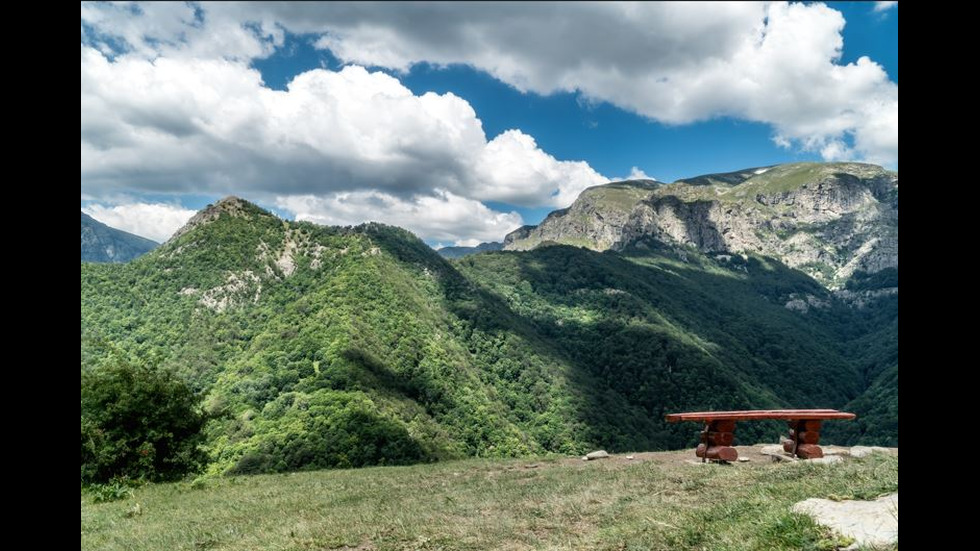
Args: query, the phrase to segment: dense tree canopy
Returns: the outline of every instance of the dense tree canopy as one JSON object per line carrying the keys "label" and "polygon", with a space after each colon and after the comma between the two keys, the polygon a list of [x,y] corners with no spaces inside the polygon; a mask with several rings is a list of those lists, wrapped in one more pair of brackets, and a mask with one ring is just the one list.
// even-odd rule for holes
{"label": "dense tree canopy", "polygon": [[[611,451],[675,448],[694,444],[696,427],[665,424],[662,414],[677,410],[785,407],[851,407],[875,421],[836,432],[826,430],[840,442],[897,443],[897,297],[885,293],[857,309],[844,303],[807,276],[767,258],[749,256],[720,259],[650,243],[622,253],[600,253],[567,246],[546,247],[526,253],[492,252],[448,262],[406,231],[373,223],[350,229],[281,221],[254,207],[219,216],[125,266],[82,264],[82,373],[111,375],[113,358],[100,343],[108,342],[121,354],[161,365],[165,373],[175,372],[192,390],[206,394],[205,408],[213,417],[204,430],[211,472],[257,472],[415,462],[466,456],[509,456],[543,452],[576,453],[603,446]],[[95,464],[125,465],[144,441],[114,438]],[[782,427],[760,422],[738,427],[740,442],[774,441]],[[823,306],[804,312],[787,309],[786,302],[808,296]],[[83,389],[83,467],[86,440],[85,399]],[[864,277],[860,292],[868,291],[877,280]]]}
{"label": "dense tree canopy", "polygon": [[81,377],[81,478],[83,482],[105,482],[113,478],[155,480],[173,479],[201,467],[206,459],[200,445],[203,441],[202,428],[206,419],[200,407],[200,397],[170,371],[116,361],[95,369],[83,370]]}

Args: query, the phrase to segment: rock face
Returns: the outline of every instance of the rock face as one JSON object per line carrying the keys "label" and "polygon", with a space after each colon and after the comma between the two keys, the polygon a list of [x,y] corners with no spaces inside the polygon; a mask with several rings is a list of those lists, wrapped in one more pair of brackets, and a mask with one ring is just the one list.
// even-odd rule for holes
{"label": "rock face", "polygon": [[543,244],[554,243],[576,245],[598,250],[605,250],[613,247],[620,242],[632,208],[640,201],[662,185],[654,180],[629,180],[587,188],[569,208],[555,211],[549,214],[539,226],[525,226],[507,235],[504,242],[504,250],[529,250]]}
{"label": "rock face", "polygon": [[[651,239],[672,246],[692,246],[706,253],[725,254],[750,252],[776,258],[788,265],[806,272],[829,288],[837,289],[858,270],[872,274],[886,268],[898,268],[898,175],[879,166],[857,163],[796,163],[730,173],[704,176],[668,184],[620,182],[587,189],[569,208],[551,213],[538,227],[523,227],[506,237],[504,250],[526,250],[549,242],[587,247],[596,250],[619,249]],[[604,199],[613,194],[617,200]]]}
{"label": "rock face", "polygon": [[81,216],[81,262],[125,262],[142,255],[156,247],[157,243],[148,239],[110,227],[93,219],[82,211]]}
{"label": "rock face", "polygon": [[[160,256],[170,260],[178,260],[202,247],[208,247],[213,240],[225,241],[225,237],[208,237],[206,232],[219,226],[226,235],[250,233],[257,237],[254,243],[242,248],[252,254],[237,254],[237,268],[223,272],[221,283],[204,288],[184,287],[178,291],[179,296],[196,296],[200,305],[216,312],[222,312],[245,307],[258,302],[267,286],[292,277],[301,264],[316,272],[322,267],[326,255],[341,256],[348,254],[347,248],[328,251],[326,247],[319,243],[308,229],[298,226],[291,226],[270,213],[238,197],[228,196],[198,212],[159,249]],[[377,255],[380,250],[375,247],[361,252],[361,256]],[[236,230],[229,230],[229,224],[238,225]],[[223,217],[228,224],[216,224]]]}

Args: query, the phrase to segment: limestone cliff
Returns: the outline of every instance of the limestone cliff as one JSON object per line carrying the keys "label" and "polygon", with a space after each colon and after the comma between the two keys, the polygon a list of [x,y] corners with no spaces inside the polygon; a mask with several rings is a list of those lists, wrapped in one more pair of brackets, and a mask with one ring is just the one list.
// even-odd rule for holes
{"label": "limestone cliff", "polygon": [[[709,253],[737,253],[752,252],[776,258],[790,266],[803,270],[831,289],[840,287],[857,270],[871,273],[898,266],[898,174],[874,165],[858,163],[796,163],[724,174],[703,176],[664,185],[636,187],[634,182],[620,182],[588,189],[567,209],[551,213],[538,227],[525,227],[507,236],[504,249],[525,250],[549,242],[582,246],[597,250],[617,249],[651,238],[673,246],[692,246]],[[603,190],[629,188],[634,192],[619,195],[619,202],[595,201]]]}
{"label": "limestone cliff", "polygon": [[553,211],[539,226],[525,226],[507,235],[504,242],[504,250],[527,250],[549,242],[581,246],[597,250],[605,250],[611,248],[621,240],[623,229],[628,221],[632,208],[658,188],[661,184],[653,180],[629,180],[587,188],[569,208]]}

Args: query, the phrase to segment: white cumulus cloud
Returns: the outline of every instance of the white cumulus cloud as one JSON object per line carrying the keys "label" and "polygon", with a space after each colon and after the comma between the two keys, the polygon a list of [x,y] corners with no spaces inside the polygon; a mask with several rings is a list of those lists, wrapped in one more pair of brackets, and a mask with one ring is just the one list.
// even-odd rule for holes
{"label": "white cumulus cloud", "polygon": [[504,213],[492,210],[480,202],[458,196],[443,190],[436,190],[434,196],[420,196],[404,198],[377,191],[338,192],[324,196],[302,195],[284,196],[276,199],[276,205],[294,214],[296,219],[331,225],[354,225],[367,221],[376,221],[407,228],[421,238],[429,241],[450,242],[460,246],[475,246],[481,242],[501,240],[504,235],[523,225],[521,217],[517,212]]}
{"label": "white cumulus cloud", "polygon": [[[81,195],[103,202],[120,193],[233,193],[295,207],[296,216],[337,218],[341,215],[300,204],[332,206],[370,204],[384,221],[404,220],[438,206],[447,221],[485,214],[493,220],[488,226],[463,225],[455,232],[438,224],[402,223],[435,240],[459,242],[501,238],[490,229],[511,225],[517,214],[492,211],[485,201],[532,207],[568,205],[582,189],[609,180],[582,160],[556,158],[518,128],[488,138],[472,105],[451,93],[415,95],[395,77],[365,67],[373,66],[405,71],[417,63],[470,65],[524,91],[546,94],[562,91],[578,92],[585,102],[607,102],[665,124],[685,124],[721,116],[770,124],[777,145],[818,152],[827,159],[863,159],[892,165],[898,159],[898,87],[878,64],[867,57],[841,64],[843,15],[825,4],[749,3],[401,3],[138,3],[82,3],[81,74]],[[287,32],[308,35],[349,65],[337,71],[315,69],[295,76],[285,90],[270,90],[250,63],[281,48]]]}
{"label": "white cumulus cloud", "polygon": [[135,202],[110,206],[96,203],[85,206],[80,209],[95,219],[111,227],[126,231],[159,242],[165,241],[191,218],[195,212],[172,204]]}
{"label": "white cumulus cloud", "polygon": [[[514,128],[489,141],[471,104],[451,93],[415,95],[393,76],[351,65],[337,71],[318,69],[298,74],[283,92],[265,88],[258,72],[239,61],[220,58],[145,57],[131,54],[111,58],[90,46],[81,46],[81,173],[84,195],[94,197],[133,192],[243,194],[255,197],[309,196],[368,190],[397,200],[375,208],[394,208],[387,220],[404,214],[399,206],[433,200],[464,215],[475,215],[472,201],[497,201],[526,206],[567,206],[583,188],[608,181],[583,161],[560,161],[539,148],[533,138]],[[451,240],[499,237],[462,224]]]}
{"label": "white cumulus cloud", "polygon": [[635,166],[631,167],[631,171],[627,177],[623,178],[625,180],[652,180],[656,181],[657,179],[647,174],[641,169]]}
{"label": "white cumulus cloud", "polygon": [[876,1],[873,10],[876,12],[883,12],[888,10],[894,7],[897,7],[898,3],[897,1]]}
{"label": "white cumulus cloud", "polygon": [[[576,90],[592,101],[605,101],[667,124],[685,124],[717,117],[729,117],[771,124],[776,142],[807,150],[886,163],[897,163],[897,132],[898,87],[878,64],[865,57],[853,63],[841,64],[843,14],[822,3],[749,2],[699,3],[652,2],[648,3],[580,2],[565,4],[526,2],[501,4],[437,3],[400,4],[396,9],[369,2],[317,4],[209,4],[204,7],[216,21],[275,21],[292,32],[321,34],[317,44],[345,61],[406,71],[417,63],[472,65],[523,91],[545,94]],[[879,1],[876,11],[889,8]]]}

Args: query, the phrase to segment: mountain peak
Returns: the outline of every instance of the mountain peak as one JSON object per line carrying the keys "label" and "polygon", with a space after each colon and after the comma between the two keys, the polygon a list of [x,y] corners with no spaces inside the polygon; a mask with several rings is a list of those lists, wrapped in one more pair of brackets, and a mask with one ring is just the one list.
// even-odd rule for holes
{"label": "mountain peak", "polygon": [[229,195],[206,207],[200,212],[215,212],[219,213],[224,212],[234,215],[243,215],[245,210],[257,208],[257,206],[237,196]]}
{"label": "mountain peak", "polygon": [[227,196],[212,204],[208,205],[197,213],[169,239],[173,241],[190,231],[218,219],[223,214],[239,218],[247,218],[253,216],[272,216],[269,212],[250,202],[236,196]]}

